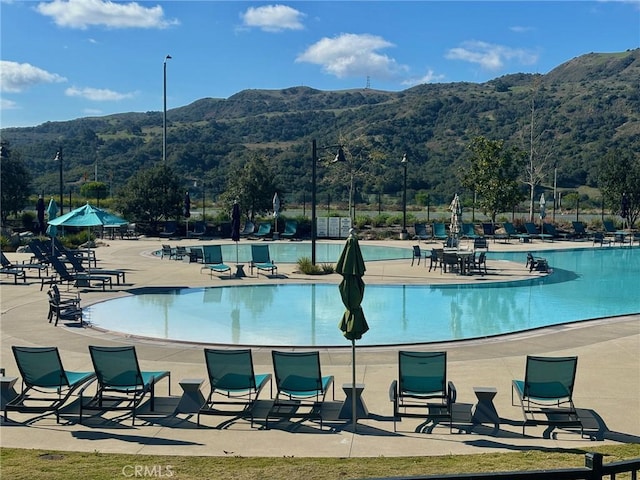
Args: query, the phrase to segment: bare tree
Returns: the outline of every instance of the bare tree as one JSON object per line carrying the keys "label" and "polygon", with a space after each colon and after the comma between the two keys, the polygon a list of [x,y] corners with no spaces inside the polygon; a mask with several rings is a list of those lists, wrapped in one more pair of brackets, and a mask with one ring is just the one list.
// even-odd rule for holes
{"label": "bare tree", "polygon": [[536,122],[536,99],[540,91],[540,77],[535,79],[532,87],[530,105],[530,117],[528,125],[524,125],[521,131],[521,137],[522,149],[528,152],[528,160],[525,165],[522,177],[522,182],[529,187],[529,221],[533,221],[534,215],[535,191],[537,186],[542,184],[552,164],[553,154],[552,145],[548,145],[551,141],[549,132],[544,130],[540,130]]}

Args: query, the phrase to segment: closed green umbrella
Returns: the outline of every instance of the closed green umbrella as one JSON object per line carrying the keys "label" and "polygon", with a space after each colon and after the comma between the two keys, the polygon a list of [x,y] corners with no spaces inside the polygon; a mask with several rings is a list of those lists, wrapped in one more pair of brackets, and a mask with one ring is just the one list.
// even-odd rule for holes
{"label": "closed green umbrella", "polygon": [[343,276],[339,289],[346,310],[339,324],[340,329],[345,337],[352,341],[352,411],[353,431],[356,431],[357,414],[356,409],[356,373],[355,340],[360,339],[369,329],[361,304],[364,296],[365,285],[362,278],[366,270],[362,254],[357,237],[352,231],[349,236],[336,266],[336,272]]}

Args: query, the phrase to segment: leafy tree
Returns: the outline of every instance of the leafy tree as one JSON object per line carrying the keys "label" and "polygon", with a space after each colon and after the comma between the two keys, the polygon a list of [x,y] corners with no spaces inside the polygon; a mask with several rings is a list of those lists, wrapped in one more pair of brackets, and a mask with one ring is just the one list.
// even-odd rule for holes
{"label": "leafy tree", "polygon": [[623,195],[626,195],[628,208],[628,219],[630,228],[634,228],[633,227],[640,214],[640,158],[637,153],[629,151],[611,150],[607,154],[600,163],[599,168],[599,185],[605,199],[606,205],[614,212],[621,214],[621,208]]}
{"label": "leafy tree", "polygon": [[228,179],[227,189],[220,197],[226,211],[231,212],[233,202],[237,200],[243,213],[248,220],[254,221],[256,216],[264,215],[273,209],[273,194],[278,193],[281,203],[281,209],[284,209],[284,198],[282,190],[278,186],[272,172],[264,158],[255,155],[244,165],[241,172],[236,172]]}
{"label": "leafy tree", "polygon": [[477,193],[478,203],[484,214],[490,217],[493,224],[498,213],[511,209],[521,198],[520,184],[517,179],[526,153],[516,148],[506,148],[503,141],[489,140],[483,137],[476,137],[468,147],[471,152],[470,166],[463,170],[461,182],[463,186]]}
{"label": "leafy tree", "polygon": [[106,198],[108,190],[108,186],[103,182],[99,182],[95,181],[93,182],[88,182],[82,185],[80,189],[80,193],[87,199],[91,198],[95,198],[99,204],[100,199]]}
{"label": "leafy tree", "polygon": [[11,155],[7,143],[4,141],[0,147],[1,195],[0,199],[1,205],[1,217],[3,224],[11,213],[15,215],[24,208],[28,200],[29,190],[31,178],[27,169],[21,160],[20,155]]}
{"label": "leafy tree", "polygon": [[141,171],[133,176],[119,193],[116,199],[117,207],[127,219],[143,222],[147,222],[155,229],[161,219],[168,219],[177,218],[181,215],[182,209],[183,194],[180,182],[173,168],[162,164]]}

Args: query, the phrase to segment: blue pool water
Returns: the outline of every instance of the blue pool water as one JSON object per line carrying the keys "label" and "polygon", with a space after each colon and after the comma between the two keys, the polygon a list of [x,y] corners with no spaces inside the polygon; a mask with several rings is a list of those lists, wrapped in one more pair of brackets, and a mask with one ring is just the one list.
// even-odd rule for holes
{"label": "blue pool water", "polygon": [[[479,338],[575,321],[640,312],[639,280],[640,276],[640,249],[620,248],[597,248],[543,252],[554,272],[547,277],[508,283],[441,286],[366,285],[363,307],[370,329],[357,344],[362,345],[382,345],[420,343]],[[346,346],[350,343],[343,337],[337,326],[344,310],[337,287],[333,284],[273,285],[174,289],[111,300],[87,308],[85,319],[100,328],[153,338],[216,344],[286,346]],[[490,258],[523,262],[524,253],[490,252]]]}

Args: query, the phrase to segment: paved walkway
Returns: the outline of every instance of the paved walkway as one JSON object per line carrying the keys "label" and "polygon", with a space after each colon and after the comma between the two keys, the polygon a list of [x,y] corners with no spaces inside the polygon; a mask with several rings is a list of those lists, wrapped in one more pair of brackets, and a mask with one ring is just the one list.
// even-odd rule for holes
{"label": "paved walkway", "polygon": [[[574,403],[592,418],[606,442],[640,442],[640,314],[599,320],[489,339],[407,347],[401,349],[448,351],[448,377],[456,383],[459,403],[475,403],[473,386],[493,386],[499,390],[494,402],[502,420],[497,434],[488,426],[477,426],[471,434],[451,434],[447,427],[436,427],[431,434],[416,432],[421,420],[403,419],[394,433],[387,388],[397,375],[397,347],[357,347],[357,380],[367,385],[363,395],[371,417],[359,421],[355,435],[347,422],[327,421],[323,430],[311,422],[273,424],[272,430],[252,429],[246,421],[231,422],[223,429],[214,429],[225,418],[204,416],[203,427],[196,428],[194,415],[170,415],[180,397],[179,379],[207,377],[201,346],[137,339],[91,329],[47,324],[47,297],[36,278],[29,278],[27,284],[14,286],[12,279],[1,278],[1,365],[9,375],[18,376],[10,345],[57,345],[67,370],[91,370],[87,345],[135,345],[143,369],[172,371],[170,398],[164,380],[157,387],[159,416],[142,415],[139,424],[132,428],[130,418],[118,422],[112,413],[92,418],[83,425],[64,422],[58,426],[53,415],[27,423],[3,422],[0,434],[1,446],[65,450],[180,455],[293,456],[354,457],[464,454],[504,451],[559,448],[589,448],[593,443],[576,433],[560,431],[556,439],[542,439],[543,427],[527,427],[527,437],[521,436],[521,410],[511,405],[510,379],[523,377],[526,354],[579,356]],[[130,290],[148,286],[209,286],[222,283],[219,278],[200,273],[199,265],[160,259],[150,253],[162,247],[159,239],[114,240],[96,249],[100,267],[127,269],[127,284],[105,291],[82,292],[83,305],[129,294]],[[367,263],[366,283],[426,284],[477,280],[410,266],[410,260]],[[590,242],[536,242],[532,245],[491,243],[490,248],[523,251],[523,263],[489,262],[490,274],[484,281],[525,278],[531,275],[524,267],[526,252],[531,249],[590,247]],[[341,385],[351,381],[351,352],[348,344],[343,348],[321,349],[322,373],[335,375],[337,403],[345,399]],[[308,282],[314,279],[295,272],[296,264],[280,264],[278,279],[248,277],[241,280],[226,280],[224,284],[239,283]],[[272,372],[269,348],[254,348],[254,361],[257,372]],[[24,422],[32,417],[11,412],[10,419]],[[29,258],[28,254],[8,253],[13,262]],[[399,246],[399,241],[372,242],[367,243]],[[321,280],[339,282],[340,276],[330,275]],[[195,243],[184,240],[171,245]],[[409,249],[414,242],[403,242]]]}

